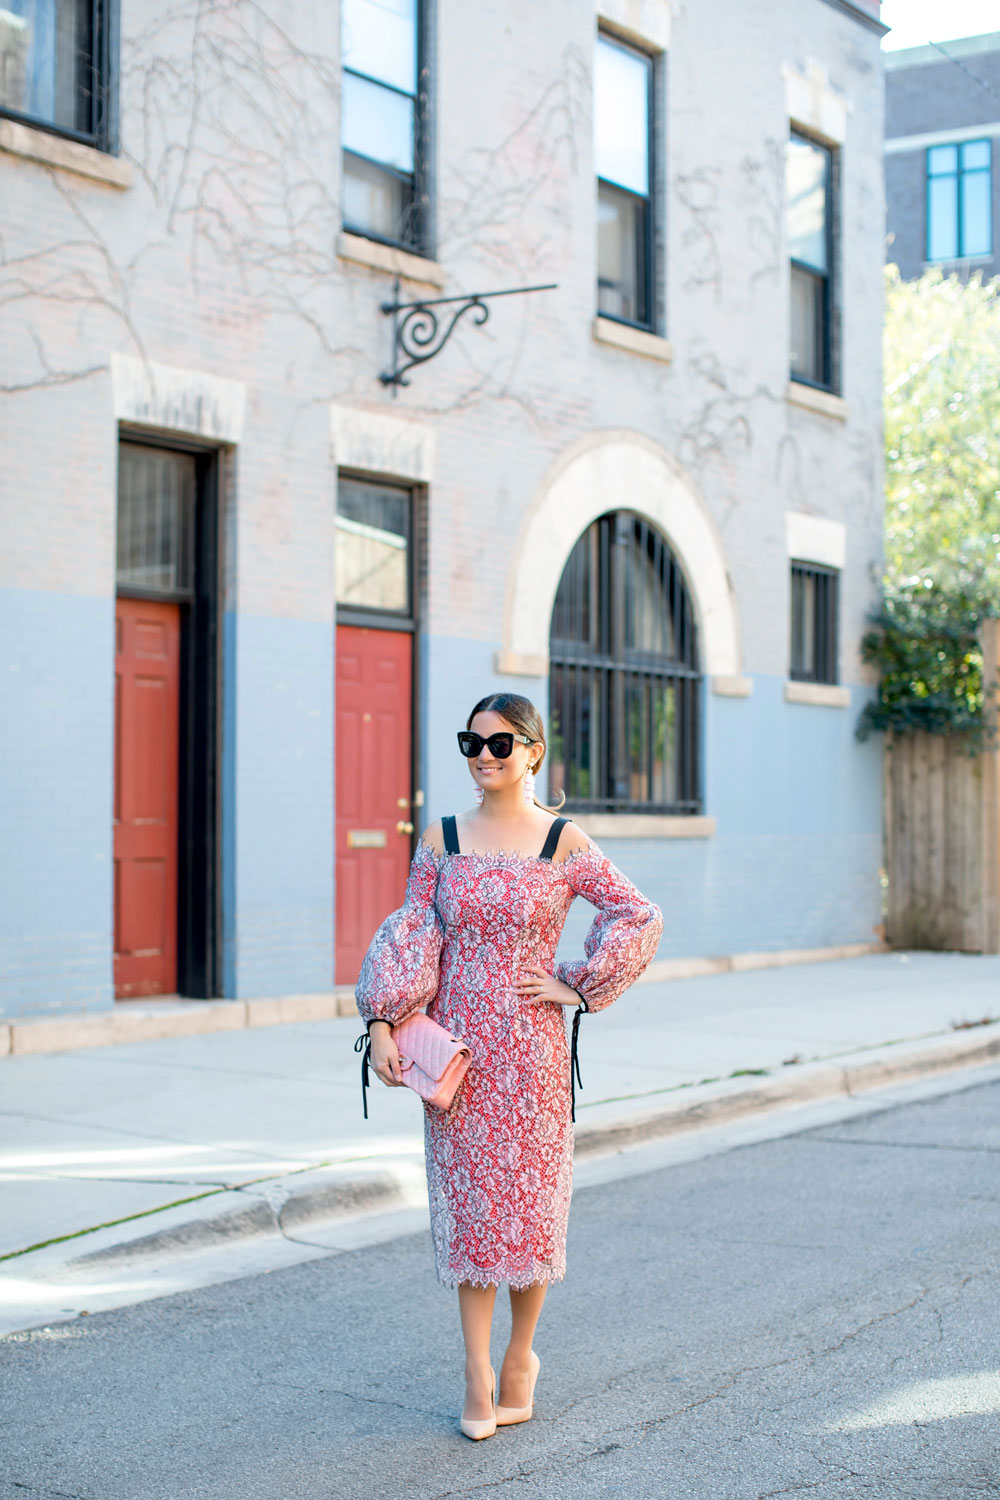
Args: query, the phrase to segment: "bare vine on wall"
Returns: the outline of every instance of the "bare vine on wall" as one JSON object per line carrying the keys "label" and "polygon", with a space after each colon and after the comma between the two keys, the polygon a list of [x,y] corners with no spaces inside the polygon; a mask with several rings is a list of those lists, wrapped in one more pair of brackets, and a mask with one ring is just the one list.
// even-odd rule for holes
{"label": "bare vine on wall", "polygon": [[741,385],[734,373],[727,369],[717,354],[707,352],[693,357],[687,366],[692,387],[705,388],[705,394],[680,432],[677,447],[679,459],[693,471],[701,471],[709,459],[715,458],[728,463],[754,448],[755,414],[762,402],[773,403],[776,395],[764,384]]}
{"label": "bare vine on wall", "polygon": [[[123,342],[147,360],[151,310],[161,327],[164,295],[176,295],[179,327],[195,301],[201,322],[252,342],[265,322],[287,323],[288,376],[298,367],[311,404],[343,396],[375,379],[370,349],[351,330],[374,327],[382,281],[347,271],[338,255],[339,67],[328,21],[304,8],[295,15],[295,36],[258,0],[179,0],[121,39],[122,156],[132,164],[143,219],[118,212],[119,198],[56,169],[47,169],[52,200],[45,210],[46,243],[39,244],[37,194],[32,197],[33,215],[0,231],[0,314],[7,320],[8,368],[25,372],[3,388],[12,392],[82,380],[107,367],[93,356]],[[540,85],[496,147],[460,154],[439,203],[439,237],[450,258],[470,258],[519,278],[565,252],[558,215],[527,213],[577,170],[581,133],[589,130],[590,73],[581,52],[569,47],[556,78]],[[514,378],[523,340],[505,339],[506,358],[498,368],[496,342],[484,341],[451,403],[514,398]]]}
{"label": "bare vine on wall", "polygon": [[709,289],[718,303],[722,296],[723,259],[720,240],[721,181],[723,174],[719,167],[702,166],[689,173],[675,173],[673,181],[674,197],[687,216],[681,235],[681,243],[687,253],[685,261],[687,271],[683,285],[689,290]]}
{"label": "bare vine on wall", "polygon": [[769,137],[764,144],[764,155],[759,158],[744,156],[740,166],[747,206],[746,237],[746,269],[752,282],[764,279],[779,281],[784,259],[785,231],[785,152],[784,143]]}

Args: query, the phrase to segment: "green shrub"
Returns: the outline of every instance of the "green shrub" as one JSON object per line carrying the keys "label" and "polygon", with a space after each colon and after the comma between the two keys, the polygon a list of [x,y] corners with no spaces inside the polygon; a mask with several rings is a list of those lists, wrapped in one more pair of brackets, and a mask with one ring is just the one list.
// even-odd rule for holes
{"label": "green shrub", "polygon": [[878,668],[880,678],[877,699],[864,707],[856,732],[863,741],[874,731],[888,731],[898,735],[920,731],[932,734],[965,735],[971,754],[983,746],[984,704],[983,660],[978,633],[983,620],[995,612],[991,605],[969,592],[945,591],[927,579],[917,579],[887,595],[861,645],[862,660]]}

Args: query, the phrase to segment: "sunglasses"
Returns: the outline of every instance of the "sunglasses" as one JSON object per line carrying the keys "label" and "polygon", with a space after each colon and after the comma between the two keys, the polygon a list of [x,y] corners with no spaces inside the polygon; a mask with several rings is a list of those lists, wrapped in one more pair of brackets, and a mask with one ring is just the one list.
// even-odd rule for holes
{"label": "sunglasses", "polygon": [[511,732],[498,732],[485,739],[477,733],[469,731],[462,731],[457,734],[458,743],[462,755],[466,758],[478,757],[484,746],[488,746],[492,755],[498,759],[506,759],[511,755],[515,741],[528,745],[535,743],[529,737]]}

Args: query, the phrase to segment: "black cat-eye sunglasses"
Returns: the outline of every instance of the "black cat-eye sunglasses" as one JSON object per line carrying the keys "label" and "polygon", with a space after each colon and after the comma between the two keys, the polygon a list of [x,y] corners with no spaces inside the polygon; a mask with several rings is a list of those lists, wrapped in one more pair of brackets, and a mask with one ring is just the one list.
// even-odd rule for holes
{"label": "black cat-eye sunglasses", "polygon": [[499,732],[485,738],[472,731],[462,731],[457,734],[458,743],[462,755],[467,759],[479,756],[485,744],[489,747],[491,754],[498,759],[506,759],[511,755],[515,741],[528,745],[535,743],[529,737],[511,732]]}

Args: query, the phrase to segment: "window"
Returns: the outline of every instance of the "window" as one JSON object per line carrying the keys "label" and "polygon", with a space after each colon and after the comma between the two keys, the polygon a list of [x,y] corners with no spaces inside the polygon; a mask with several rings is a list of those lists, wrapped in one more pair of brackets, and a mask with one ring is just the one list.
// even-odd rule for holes
{"label": "window", "polygon": [[388,611],[403,616],[410,615],[412,590],[410,565],[411,493],[405,489],[373,482],[342,477],[339,482],[336,527],[335,574],[338,611],[357,609]]}
{"label": "window", "polygon": [[563,572],[554,604],[550,644],[550,784],[565,791],[569,805],[579,811],[693,814],[700,811],[699,732],[700,683],[694,617],[682,574],[662,536],[636,514],[624,511],[600,516],[577,541]]}
{"label": "window", "polygon": [[793,680],[832,684],[838,681],[837,661],[839,572],[835,569],[807,562],[791,562],[792,605],[791,614],[791,662],[790,675]]}
{"label": "window", "polygon": [[791,285],[791,327],[790,370],[792,378],[819,386],[832,386],[831,314],[832,248],[832,193],[833,155],[831,150],[793,131],[786,147],[786,205]]}
{"label": "window", "polygon": [[342,74],[343,216],[344,228],[374,239],[419,251],[423,250],[420,217],[421,114],[418,93],[420,20],[418,0],[344,0],[342,12]]}
{"label": "window", "polygon": [[194,516],[197,482],[197,463],[194,455],[125,442],[120,446],[117,548],[117,585],[119,590],[167,596],[174,599],[191,597],[194,585]]}
{"label": "window", "polygon": [[927,260],[946,261],[965,257],[988,256],[992,253],[991,212],[991,148],[989,139],[942,146],[930,147],[927,153]]}
{"label": "window", "polygon": [[106,68],[102,61],[106,45],[105,0],[2,0],[0,7],[0,112],[106,149]]}
{"label": "window", "polygon": [[650,121],[652,59],[604,35],[597,36],[594,83],[595,156],[598,181],[598,310],[601,314],[644,327],[651,327],[653,315],[651,290],[652,232]]}

